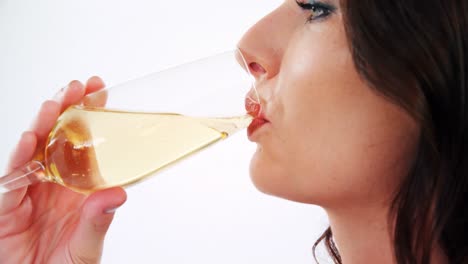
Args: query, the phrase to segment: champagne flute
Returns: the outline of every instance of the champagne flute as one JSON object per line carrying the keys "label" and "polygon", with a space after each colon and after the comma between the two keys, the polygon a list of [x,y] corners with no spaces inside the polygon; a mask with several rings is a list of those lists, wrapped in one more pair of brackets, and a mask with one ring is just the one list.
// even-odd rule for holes
{"label": "champagne flute", "polygon": [[25,165],[0,178],[0,193],[5,193],[32,184],[43,182],[51,182],[59,184],[78,192],[88,194],[94,191],[115,186],[128,186],[144,179],[173,164],[174,164],[248,126],[260,105],[254,84],[254,79],[249,73],[249,68],[240,50],[235,50],[216,55],[152,74],[92,93],[84,97],[80,104],[71,106],[62,113],[49,135],[45,145],[36,150],[36,156]]}

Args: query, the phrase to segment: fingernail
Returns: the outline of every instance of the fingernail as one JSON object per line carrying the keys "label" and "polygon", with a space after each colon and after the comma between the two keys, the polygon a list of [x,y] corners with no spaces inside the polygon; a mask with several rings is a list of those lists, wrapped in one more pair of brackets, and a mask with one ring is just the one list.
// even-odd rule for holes
{"label": "fingernail", "polygon": [[118,207],[112,207],[104,210],[104,213],[107,214],[111,214],[115,212],[120,206],[116,206]]}
{"label": "fingernail", "polygon": [[53,100],[56,101],[58,103],[62,103],[65,92],[68,89],[68,85],[63,87],[54,95]]}

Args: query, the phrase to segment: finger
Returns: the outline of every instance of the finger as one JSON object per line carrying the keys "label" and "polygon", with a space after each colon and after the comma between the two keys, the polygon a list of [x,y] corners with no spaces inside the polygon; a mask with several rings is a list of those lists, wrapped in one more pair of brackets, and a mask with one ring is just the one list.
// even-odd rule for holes
{"label": "finger", "polygon": [[61,111],[63,111],[71,105],[78,104],[84,95],[85,94],[85,90],[83,85],[81,82],[74,80],[69,83],[67,87],[63,93],[63,97],[60,101],[61,105]]}
{"label": "finger", "polygon": [[31,159],[36,147],[37,139],[35,133],[30,131],[28,131],[23,133],[16,147],[12,153],[11,152],[10,160],[7,167],[7,173],[12,171],[14,169],[19,167],[23,165]]}
{"label": "finger", "polygon": [[60,114],[61,108],[60,104],[55,101],[50,100],[43,103],[40,109],[36,119],[33,123],[31,128],[36,135],[39,141],[45,140],[48,135],[50,131],[53,127],[57,119]]}
{"label": "finger", "polygon": [[113,218],[115,210],[123,204],[126,200],[126,193],[121,187],[116,187],[110,189],[99,191],[90,195],[84,203],[79,222],[70,240],[69,248],[73,257],[79,259],[85,259],[98,261],[100,259],[102,251],[104,238]]}
{"label": "finger", "polygon": [[89,94],[83,99],[82,104],[85,106],[99,107],[103,107],[106,104],[108,95],[106,90],[101,90],[105,85],[101,78],[96,76],[92,76],[87,82],[86,87],[86,94]]}
{"label": "finger", "polygon": [[82,103],[85,106],[98,107],[102,107],[106,104],[108,96],[108,91],[106,90],[101,90],[97,92],[95,92],[84,97]]}
{"label": "finger", "polygon": [[[22,135],[14,151],[12,152],[10,161],[7,168],[7,173],[23,165],[31,159],[34,153],[37,143],[37,139],[35,133],[31,132],[26,132],[22,134]],[[23,199],[27,189],[26,187],[13,191],[9,192],[0,196],[0,215],[5,214],[18,207]]]}
{"label": "finger", "polygon": [[85,94],[89,94],[97,91],[105,87],[105,85],[103,81],[100,77],[96,76],[92,76],[94,77],[89,78],[86,84],[85,89]]}

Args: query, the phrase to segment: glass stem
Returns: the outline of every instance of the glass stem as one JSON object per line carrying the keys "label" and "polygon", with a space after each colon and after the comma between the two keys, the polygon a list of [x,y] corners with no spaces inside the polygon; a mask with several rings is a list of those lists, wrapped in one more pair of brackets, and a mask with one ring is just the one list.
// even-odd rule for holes
{"label": "glass stem", "polygon": [[32,184],[46,180],[45,171],[44,165],[38,161],[30,161],[24,165],[14,170],[8,174],[0,177],[0,194],[9,192]]}

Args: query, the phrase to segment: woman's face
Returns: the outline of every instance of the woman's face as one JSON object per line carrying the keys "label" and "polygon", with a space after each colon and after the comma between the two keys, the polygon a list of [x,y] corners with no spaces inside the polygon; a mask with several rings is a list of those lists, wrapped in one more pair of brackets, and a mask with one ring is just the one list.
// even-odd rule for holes
{"label": "woman's face", "polygon": [[373,202],[378,203],[386,202],[412,163],[419,135],[419,128],[415,121],[403,110],[369,87],[360,77],[355,69],[344,29],[343,19],[338,0],[315,1],[311,0],[286,0],[283,4],[251,28],[240,41],[239,48],[244,54],[250,69],[257,79],[257,90],[262,103],[262,115],[268,122],[255,130],[248,137],[259,145],[251,161],[251,177],[257,188],[266,193],[297,201],[318,204],[325,207],[343,206]]}

